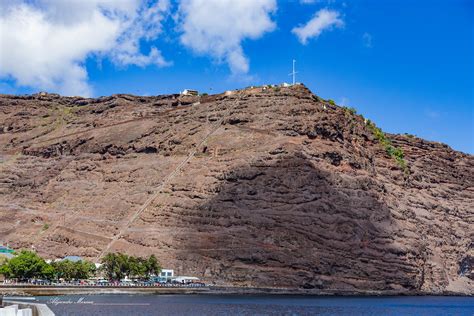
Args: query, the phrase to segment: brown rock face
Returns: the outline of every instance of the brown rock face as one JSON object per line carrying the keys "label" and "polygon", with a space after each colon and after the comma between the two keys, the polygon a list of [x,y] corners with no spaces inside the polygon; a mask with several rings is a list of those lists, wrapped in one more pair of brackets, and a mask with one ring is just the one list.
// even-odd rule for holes
{"label": "brown rock face", "polygon": [[394,145],[403,149],[409,172],[404,172],[372,134],[362,117],[320,99],[303,86],[278,89],[245,89],[232,94],[182,98],[177,95],[146,97],[122,95],[92,99],[61,97],[57,95],[0,96],[0,240],[18,248],[35,247],[40,254],[50,258],[76,254],[94,260],[107,251],[123,251],[136,255],[156,254],[165,267],[174,268],[178,274],[198,276],[218,284],[230,285],[302,288],[326,291],[428,293],[456,292],[474,294],[474,157],[454,151],[445,145],[403,135],[388,135]]}

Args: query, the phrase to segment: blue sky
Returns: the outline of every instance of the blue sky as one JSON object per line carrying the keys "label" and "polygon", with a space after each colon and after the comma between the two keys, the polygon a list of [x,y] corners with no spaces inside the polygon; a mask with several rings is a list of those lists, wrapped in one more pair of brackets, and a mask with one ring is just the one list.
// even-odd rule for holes
{"label": "blue sky", "polygon": [[[14,1],[0,8],[0,92],[17,94],[32,93],[41,90],[96,96],[124,93],[152,95],[177,92],[185,88],[194,88],[210,93],[254,85],[290,81],[291,59],[297,59],[298,79],[320,97],[334,99],[336,103],[354,107],[388,132],[413,134],[427,139],[446,143],[457,150],[474,154],[474,1],[465,0],[439,1],[375,1],[310,1],[184,0],[179,2],[159,1],[120,0],[112,5],[103,0],[75,1],[36,0],[32,1]],[[33,44],[18,39],[36,39],[44,39]],[[22,30],[25,23],[35,27]],[[19,17],[24,20],[23,26],[17,24]]]}

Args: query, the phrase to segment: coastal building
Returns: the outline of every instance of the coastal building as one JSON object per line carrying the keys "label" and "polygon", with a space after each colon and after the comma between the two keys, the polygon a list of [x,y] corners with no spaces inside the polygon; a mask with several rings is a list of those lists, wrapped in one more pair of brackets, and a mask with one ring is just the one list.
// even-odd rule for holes
{"label": "coastal building", "polygon": [[64,257],[61,261],[63,261],[67,260],[72,262],[76,262],[83,261],[82,257],[78,256],[68,256]]}
{"label": "coastal building", "polygon": [[160,278],[170,279],[174,277],[174,270],[172,269],[162,269],[159,276],[160,276]]}
{"label": "coastal building", "polygon": [[8,259],[10,259],[14,257],[14,250],[9,248],[8,246],[0,245],[0,257],[4,257]]}
{"label": "coastal building", "polygon": [[176,283],[187,284],[191,283],[198,282],[200,279],[196,277],[186,276],[179,276],[175,278],[172,281]]}
{"label": "coastal building", "polygon": [[14,250],[9,248],[8,246],[0,245],[0,253],[13,253],[14,251]]}

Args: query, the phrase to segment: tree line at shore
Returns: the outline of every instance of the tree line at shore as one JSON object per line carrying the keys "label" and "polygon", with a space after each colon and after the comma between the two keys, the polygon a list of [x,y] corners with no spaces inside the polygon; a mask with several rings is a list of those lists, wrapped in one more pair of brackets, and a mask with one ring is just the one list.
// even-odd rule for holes
{"label": "tree line at shore", "polygon": [[152,255],[146,258],[131,256],[121,253],[107,253],[101,260],[101,266],[97,270],[95,264],[86,260],[74,261],[67,260],[55,261],[48,263],[36,253],[28,250],[22,250],[13,258],[0,263],[0,275],[4,275],[7,279],[14,279],[22,281],[35,279],[56,280],[62,279],[66,281],[77,280],[84,280],[96,275],[103,275],[110,280],[120,280],[126,277],[131,278],[146,279],[161,272],[161,267],[156,257]]}

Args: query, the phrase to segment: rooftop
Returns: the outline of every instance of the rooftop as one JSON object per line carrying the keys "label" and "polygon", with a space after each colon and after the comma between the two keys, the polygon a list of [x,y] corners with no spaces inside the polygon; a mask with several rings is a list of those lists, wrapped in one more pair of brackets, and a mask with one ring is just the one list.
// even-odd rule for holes
{"label": "rooftop", "polygon": [[77,256],[67,256],[62,259],[63,260],[67,260],[72,262],[76,262],[84,260],[81,258],[83,257]]}
{"label": "rooftop", "polygon": [[0,253],[13,253],[14,251],[14,250],[9,248],[6,246],[0,245]]}

